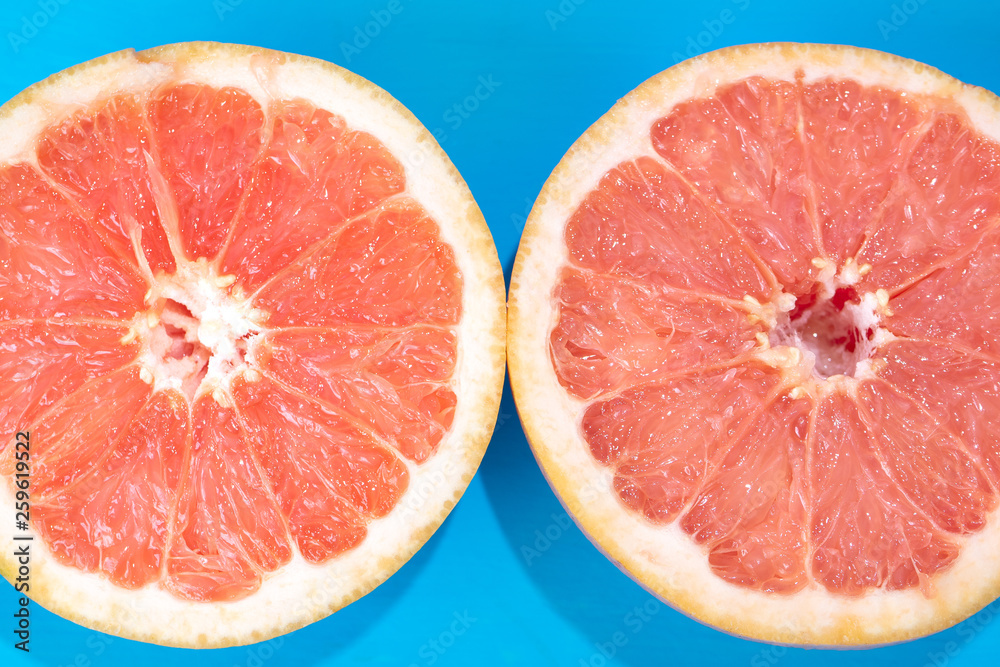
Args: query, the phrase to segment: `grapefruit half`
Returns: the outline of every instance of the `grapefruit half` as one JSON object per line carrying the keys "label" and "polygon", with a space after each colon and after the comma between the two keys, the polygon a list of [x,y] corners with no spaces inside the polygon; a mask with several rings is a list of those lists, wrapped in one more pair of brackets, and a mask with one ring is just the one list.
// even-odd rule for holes
{"label": "grapefruit half", "polygon": [[878,52],[839,46],[770,44],[727,48],[672,67],[633,90],[578,140],[555,169],[533,208],[517,254],[509,300],[508,347],[512,388],[531,447],[554,490],[591,539],[638,582],[671,604],[707,624],[747,637],[790,644],[873,645],[914,638],[951,626],[1000,594],[1000,517],[997,512],[1000,477],[1000,99],[924,65]]}
{"label": "grapefruit half", "polygon": [[[27,591],[32,599],[68,619],[112,634],[168,645],[204,647],[251,643],[300,627],[352,602],[391,575],[430,537],[462,494],[483,456],[497,413],[504,369],[504,283],[487,226],[461,177],[426,129],[389,94],[356,75],[319,60],[243,46],[194,43],[110,55],[65,71],[25,91],[0,109],[0,497],[0,569],[9,581],[23,583],[14,548],[32,537]],[[15,524],[15,502],[31,497],[28,526]]]}

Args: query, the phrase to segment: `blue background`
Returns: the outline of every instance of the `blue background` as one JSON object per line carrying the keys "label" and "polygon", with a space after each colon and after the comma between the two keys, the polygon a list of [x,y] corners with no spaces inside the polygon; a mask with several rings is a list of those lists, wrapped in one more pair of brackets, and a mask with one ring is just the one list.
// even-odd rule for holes
{"label": "blue background", "polygon": [[[884,50],[929,63],[967,82],[1000,92],[1000,3],[951,0],[880,0],[808,3],[761,0],[626,3],[595,0],[477,2],[398,0],[401,11],[373,37],[353,41],[389,0],[356,0],[325,4],[286,0],[193,0],[113,4],[80,0],[6,0],[0,16],[0,102],[54,72],[112,51],[193,40],[240,42],[311,55],[344,65],[390,91],[434,131],[468,183],[490,224],[508,277],[525,216],[543,182],[569,145],[619,98],[648,77],[689,55],[734,44],[765,41],[807,41],[851,44]],[[0,584],[0,665],[76,665],[167,664],[244,666],[315,665],[751,665],[843,664],[954,665],[997,664],[1000,640],[1000,601],[956,628],[919,641],[865,652],[809,651],[767,646],[711,630],[660,604],[603,558],[566,518],[538,470],[521,431],[508,388],[492,444],[464,499],[425,548],[382,587],[336,615],[279,639],[249,647],[200,652],[149,646],[90,631],[34,607],[30,656],[12,649],[13,588]],[[474,92],[482,76],[496,88],[466,119],[447,112]]]}

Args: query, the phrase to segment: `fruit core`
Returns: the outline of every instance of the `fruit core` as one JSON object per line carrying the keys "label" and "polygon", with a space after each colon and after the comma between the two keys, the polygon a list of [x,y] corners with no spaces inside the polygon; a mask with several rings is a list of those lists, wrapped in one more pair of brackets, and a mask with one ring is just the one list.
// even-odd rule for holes
{"label": "fruit core", "polygon": [[854,377],[874,353],[879,319],[877,312],[878,298],[875,294],[862,295],[850,285],[836,287],[820,287],[795,298],[793,307],[778,317],[776,325],[770,332],[769,341],[772,347],[786,346],[798,349],[804,359],[811,362],[813,377],[822,380],[835,376]]}
{"label": "fruit core", "polygon": [[180,390],[192,401],[196,395],[228,386],[229,379],[237,373],[248,373],[253,380],[253,347],[261,332],[263,313],[252,308],[239,290],[232,291],[230,277],[218,275],[210,266],[194,263],[169,276],[161,276],[146,298],[148,308],[137,315],[129,336],[138,336],[144,346],[142,378],[158,388],[168,387]]}

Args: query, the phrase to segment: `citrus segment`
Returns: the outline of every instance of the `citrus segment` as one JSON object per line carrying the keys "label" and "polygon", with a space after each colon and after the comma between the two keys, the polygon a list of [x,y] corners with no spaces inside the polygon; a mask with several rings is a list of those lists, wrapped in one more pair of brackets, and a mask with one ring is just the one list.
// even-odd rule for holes
{"label": "citrus segment", "polygon": [[827,588],[849,595],[859,595],[871,588],[903,589],[927,583],[931,575],[950,564],[958,556],[958,545],[935,526],[923,511],[912,503],[885,470],[856,403],[842,394],[834,394],[819,404],[816,420],[816,443],[812,458],[811,485],[813,490],[811,537],[813,554],[811,566],[814,577]]}
{"label": "citrus segment", "polygon": [[275,111],[267,148],[256,164],[239,219],[235,222],[223,263],[223,271],[241,273],[240,285],[249,290],[255,289],[317,242],[326,239],[343,221],[360,215],[389,196],[404,191],[403,168],[381,143],[370,134],[349,129],[343,119],[303,101],[296,101]]}
{"label": "citrus segment", "polygon": [[[32,454],[32,482],[35,497],[44,499],[72,487],[93,470],[103,465],[113,449],[113,445],[122,437],[150,396],[150,388],[140,380],[137,370],[133,367],[127,367],[87,382],[34,419],[39,442]],[[100,409],[106,400],[114,400],[121,408],[119,412]],[[68,543],[64,557],[72,559],[72,545]],[[44,520],[40,530],[45,533]]]}
{"label": "citrus segment", "polygon": [[262,149],[265,119],[262,106],[245,91],[231,87],[219,88],[188,83],[169,87],[156,93],[148,103],[148,114],[157,146],[158,168],[172,195],[173,210],[166,214],[178,219],[164,221],[168,233],[174,229],[179,234],[184,254],[189,260],[200,257],[215,258],[224,243],[250,177],[250,168]]}
{"label": "citrus segment", "polygon": [[898,336],[935,339],[954,342],[964,347],[995,355],[1000,353],[1000,289],[996,278],[1000,269],[1000,256],[997,252],[1000,230],[994,230],[983,238],[971,252],[950,262],[931,273],[923,280],[902,292],[892,302],[892,314],[885,323],[888,329]]}
{"label": "citrus segment", "polygon": [[188,429],[186,403],[175,395],[161,393],[154,396],[141,408],[103,461],[74,483],[64,488],[55,485],[52,495],[34,504],[42,532],[57,555],[81,569],[101,572],[117,585],[127,588],[138,588],[160,578],[175,495],[187,446]]}
{"label": "citrus segment", "polygon": [[1000,143],[979,135],[964,116],[951,113],[936,114],[925,108],[923,113],[926,130],[903,169],[899,170],[895,186],[888,196],[870,232],[870,237],[858,254],[859,262],[872,264],[873,268],[865,281],[891,291],[919,280],[940,266],[964,254],[980,240],[988,229],[1000,222],[1000,199],[995,195],[1000,188]]}
{"label": "citrus segment", "polygon": [[[581,427],[587,437],[593,457],[605,465],[615,466],[614,489],[625,504],[655,522],[673,521],[700,489],[706,475],[713,471],[733,440],[741,436],[752,419],[766,408],[768,394],[776,385],[776,377],[760,368],[724,368],[717,370],[690,374],[658,385],[630,389],[612,398],[591,404],[584,415]],[[705,392],[712,392],[733,407],[730,413],[720,417],[701,399]],[[662,406],[668,402],[671,407],[665,414]]]}
{"label": "citrus segment", "polygon": [[[18,477],[30,463],[32,510],[25,529],[37,536],[31,593],[38,601],[93,628],[149,641],[186,646],[213,646],[258,641],[320,618],[364,595],[400,567],[441,523],[473,475],[491,434],[503,381],[503,278],[487,228],[461,178],[424,128],[382,90],[330,64],[249,47],[195,43],[107,57],[40,84],[0,110],[0,421],[8,433],[0,444],[0,502],[14,509]],[[16,531],[0,528],[2,574],[11,579]],[[14,432],[30,433],[30,462],[14,452]]]}
{"label": "citrus segment", "polygon": [[172,538],[168,553],[166,586],[180,596],[196,600],[230,600],[249,595],[260,586],[262,575],[288,562],[292,554],[285,523],[276,500],[253,453],[252,441],[241,424],[234,408],[220,405],[209,395],[204,395],[191,406],[192,431],[190,449],[177,498],[177,508],[171,528]]}
{"label": "citrus segment", "polygon": [[801,97],[802,134],[806,150],[806,178],[812,185],[816,217],[821,229],[824,249],[834,261],[840,262],[856,255],[870,230],[875,228],[877,215],[897,180],[898,173],[927,131],[925,118],[916,102],[901,97],[893,90],[867,86],[851,80],[829,80],[803,86]]}
{"label": "citrus segment", "polygon": [[335,234],[298,258],[261,287],[252,302],[271,314],[266,323],[271,327],[307,326],[318,327],[342,324],[368,324],[395,327],[406,327],[419,324],[453,325],[459,321],[462,279],[456,269],[451,249],[441,241],[438,227],[415,201],[404,199],[390,202],[346,225]]}
{"label": "citrus segment", "polygon": [[882,353],[887,365],[880,373],[881,378],[896,388],[898,392],[919,403],[932,419],[966,446],[986,473],[995,492],[1000,486],[1000,426],[997,422],[1000,417],[1000,362],[964,349],[956,349],[946,342],[901,339],[892,342]]}
{"label": "citrus segment", "polygon": [[[708,560],[714,572],[723,579],[743,586],[768,592],[788,593],[806,586],[808,486],[804,456],[809,431],[811,403],[803,399],[793,399],[786,394],[775,399],[732,442],[704,479],[697,496],[680,522],[683,530],[708,548]],[[772,447],[759,447],[760,442],[772,443]]]}
{"label": "citrus segment", "polygon": [[457,396],[450,382],[456,363],[453,332],[430,327],[382,330],[346,327],[339,329],[320,328],[280,329],[269,333],[256,361],[265,372],[310,396],[320,398],[365,424],[408,459],[421,463],[432,454],[452,423]]}
{"label": "citrus segment", "polygon": [[[558,288],[558,320],[551,334],[553,362],[561,381],[568,390],[578,397],[589,398],[717,362],[727,361],[754,348],[756,335],[764,330],[760,326],[750,323],[742,303],[712,298],[708,295],[655,287],[638,282],[623,281],[590,272],[567,268]],[[610,311],[604,306],[613,302],[616,308]]]}
{"label": "citrus segment", "polygon": [[[21,424],[32,422],[57,401],[78,389],[89,380],[106,375],[132,361],[139,352],[137,343],[124,345],[119,341],[127,334],[127,325],[96,321],[72,320],[68,322],[52,322],[44,320],[13,320],[0,325],[0,427],[6,432],[15,432]],[[9,445],[8,440],[0,443],[0,451]]]}
{"label": "citrus segment", "polygon": [[88,220],[116,257],[131,260],[135,267],[153,271],[173,271],[175,264],[154,197],[149,170],[153,160],[150,151],[155,150],[151,143],[141,101],[134,96],[125,95],[110,99],[99,108],[78,111],[61,123],[51,128],[41,137],[37,151],[39,168],[79,207],[79,214]]}
{"label": "citrus segment", "polygon": [[737,234],[726,227],[722,220],[697,197],[686,183],[656,160],[646,157],[611,170],[582,204],[567,224],[567,244],[573,263],[600,273],[617,273],[673,287],[693,289],[739,298],[746,294],[764,294],[769,290],[767,279],[749,257]]}
{"label": "citrus segment", "polygon": [[96,233],[76,211],[70,201],[59,195],[39,173],[29,166],[0,166],[0,259],[4,270],[0,278],[0,320],[35,318],[83,316],[118,319],[130,317],[141,305],[145,288],[137,271],[105,247]]}
{"label": "citrus segment", "polygon": [[[803,141],[799,133],[799,92],[794,83],[753,77],[745,81],[722,87],[711,97],[686,101],[676,106],[671,113],[653,124],[650,136],[655,150],[693,185],[713,210],[739,229],[753,249],[786,285],[799,285],[815,272],[809,261],[822,253],[818,230],[806,210],[809,193],[804,175]],[[727,275],[734,278],[742,273],[734,267]]]}
{"label": "citrus segment", "polygon": [[862,417],[869,429],[873,451],[896,486],[940,528],[951,533],[971,533],[985,526],[987,514],[996,507],[997,499],[983,471],[964,444],[932,418],[909,397],[881,382],[866,382],[861,385],[858,398]]}
{"label": "citrus segment", "polygon": [[650,589],[697,617],[738,634],[796,644],[876,644],[917,636],[954,624],[1000,594],[1000,571],[991,554],[1000,547],[998,397],[1000,244],[1000,100],[915,63],[847,47],[778,44],[737,47],[694,59],[648,80],[587,131],[552,174],[529,217],[512,277],[509,324],[512,384],[530,443],[558,495],[606,553]]}
{"label": "citrus segment", "polygon": [[367,519],[384,515],[393,508],[406,489],[409,473],[404,463],[387,447],[381,444],[330,404],[325,404],[282,386],[280,382],[265,378],[258,383],[237,383],[235,393],[246,428],[253,436],[258,458],[301,552],[308,562],[321,562],[356,545],[365,538]]}

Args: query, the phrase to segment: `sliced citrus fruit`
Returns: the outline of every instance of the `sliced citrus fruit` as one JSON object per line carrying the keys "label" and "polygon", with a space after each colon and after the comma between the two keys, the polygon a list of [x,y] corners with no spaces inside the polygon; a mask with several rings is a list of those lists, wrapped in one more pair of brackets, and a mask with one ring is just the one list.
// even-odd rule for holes
{"label": "sliced citrus fruit", "polygon": [[[496,250],[482,216],[463,181],[433,138],[406,109],[378,87],[329,63],[255,48],[201,43],[114,54],[69,70],[29,89],[0,109],[0,419],[0,504],[8,516],[0,524],[0,567],[9,581],[18,576],[17,539],[32,536],[29,595],[65,617],[99,630],[146,641],[183,646],[219,646],[260,640],[316,620],[362,596],[400,567],[439,526],[470,480],[481,460],[496,417],[504,369],[504,285]],[[30,526],[15,525],[16,483],[29,479]],[[28,432],[30,451],[25,465],[15,433]]]}
{"label": "sliced citrus fruit", "polygon": [[916,637],[955,624],[1000,594],[998,491],[1000,476],[1000,99],[918,63],[872,51],[836,46],[775,44],[734,47],[690,60],[655,76],[624,98],[577,141],[554,171],[536,202],[517,253],[509,302],[508,346],[512,385],[527,435],[548,480],[586,533],[634,578],[667,601],[708,624],[748,637],[798,644],[878,644]]}

